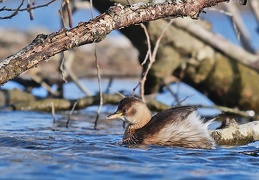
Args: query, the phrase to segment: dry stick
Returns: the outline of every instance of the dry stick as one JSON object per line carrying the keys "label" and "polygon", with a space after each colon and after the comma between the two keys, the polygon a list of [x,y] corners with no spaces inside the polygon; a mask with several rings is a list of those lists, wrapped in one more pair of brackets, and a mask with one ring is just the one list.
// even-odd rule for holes
{"label": "dry stick", "polygon": [[200,105],[196,105],[197,107],[204,108],[208,108],[217,109],[222,111],[226,113],[229,113],[241,116],[241,117],[250,118],[257,120],[259,120],[259,115],[253,114],[254,115],[250,115],[248,112],[240,110],[236,108],[232,108],[221,106],[216,105],[212,106]]}
{"label": "dry stick", "polygon": [[[96,68],[97,72],[98,84],[99,90],[100,102],[97,113],[94,126],[94,129],[97,129],[97,125],[99,118],[100,113],[102,108],[103,102],[102,90],[101,79],[100,70],[98,62],[97,55],[96,45],[94,45],[94,53]],[[90,0],[91,12],[92,18],[94,18],[94,13],[92,0]]]}
{"label": "dry stick", "polygon": [[169,92],[174,98],[176,102],[176,104],[177,104],[181,103],[179,102],[178,93],[175,93],[171,88],[169,85],[170,84],[165,84],[166,89],[169,91]]}
{"label": "dry stick", "polygon": [[155,61],[156,56],[159,46],[160,43],[163,35],[166,31],[171,25],[173,23],[173,19],[171,19],[169,23],[167,25],[162,31],[159,37],[156,42],[153,52],[151,50],[151,46],[150,39],[146,28],[142,23],[141,26],[144,30],[147,38],[148,46],[148,52],[150,61],[146,70],[145,71],[141,81],[141,97],[144,102],[145,102],[144,93],[144,86],[146,79],[148,73],[152,65]]}
{"label": "dry stick", "polygon": [[117,94],[123,98],[127,97],[123,94],[111,88],[107,88],[112,91],[116,94]]}
{"label": "dry stick", "polygon": [[[65,80],[66,72],[73,81],[82,92],[89,96],[93,94],[87,88],[81,84],[79,80],[75,74],[71,69],[74,58],[74,52],[68,51],[68,55],[65,61],[65,52],[62,53],[62,59],[60,67],[60,69],[62,73],[62,77],[65,82],[67,82],[66,78]],[[63,0],[62,6],[59,11],[60,13],[63,26],[64,27],[65,27],[65,23],[66,25],[63,15],[63,8],[66,7],[66,8],[69,6],[70,2],[69,0],[65,0],[65,3]],[[72,10],[69,15],[68,13],[69,26],[73,25],[71,24],[73,20],[72,19]]]}
{"label": "dry stick", "polygon": [[[259,1],[257,0],[250,0],[248,1],[251,8],[253,12],[254,13],[257,20],[258,26],[259,26]],[[256,29],[258,29],[258,33],[259,31],[259,27]]]}
{"label": "dry stick", "polygon": [[66,124],[66,128],[68,128],[68,125],[72,114],[78,102],[77,100],[73,105],[73,106],[68,116],[68,118]]}
{"label": "dry stick", "polygon": [[[0,9],[0,11],[13,11],[17,12],[17,15],[19,10],[19,12],[23,11],[27,11],[27,8],[22,8],[24,9],[19,8],[20,7],[23,5],[24,0],[23,0],[20,6],[19,7],[15,9],[8,8],[4,8]],[[48,3],[36,6],[34,6],[30,9],[34,9],[32,10],[36,9],[48,6],[54,2],[58,0],[52,0],[48,2]]]}
{"label": "dry stick", "polygon": [[34,20],[34,16],[33,11],[31,8],[32,8],[32,2],[31,4],[30,0],[27,0],[27,10],[30,16],[30,20]]}
{"label": "dry stick", "polygon": [[109,91],[111,88],[113,81],[113,77],[110,77],[109,80],[107,87],[105,91],[105,93],[109,93]]}
{"label": "dry stick", "polygon": [[99,90],[100,102],[97,113],[95,121],[94,129],[97,129],[97,125],[99,118],[100,113],[102,108],[103,103],[102,88],[101,81],[100,70],[97,57],[96,46],[94,52],[96,67],[98,80]]}
{"label": "dry stick", "polygon": [[130,0],[126,0],[129,6],[130,4],[131,6],[131,4]]}
{"label": "dry stick", "polygon": [[146,75],[147,77],[148,72],[152,65],[153,64],[152,59],[152,53],[150,39],[146,26],[142,23],[140,24],[141,26],[144,30],[146,36],[148,48],[147,55],[146,57],[149,57],[149,61],[150,60],[146,70],[144,71],[143,76],[139,84],[141,85],[141,98],[143,102],[145,102],[144,91],[144,84],[146,80]]}
{"label": "dry stick", "polygon": [[51,94],[55,96],[59,96],[60,94],[59,92],[54,90],[40,77],[35,74],[31,73],[30,74],[31,78],[36,82],[42,86],[44,88]]}
{"label": "dry stick", "polygon": [[173,25],[177,27],[186,31],[192,35],[198,38],[204,42],[217,49],[222,52],[229,57],[245,65],[250,68],[255,70],[258,71],[257,67],[255,65],[258,61],[259,60],[259,56],[257,56],[245,50],[244,49],[233,44],[221,36],[212,32],[209,31],[197,24],[197,23],[189,21],[189,19],[185,19],[185,21],[181,21],[176,19],[173,23]]}
{"label": "dry stick", "polygon": [[52,111],[50,112],[52,112],[53,122],[52,126],[54,130],[54,125],[56,121],[55,111],[55,107],[53,102],[51,102]]}
{"label": "dry stick", "polygon": [[236,5],[237,4],[232,3],[230,4],[224,4],[224,6],[226,9],[226,10],[230,12],[230,17],[233,24],[233,25],[238,37],[238,39],[246,50],[253,53],[256,51],[254,49],[251,45],[250,40],[249,33],[244,24],[241,17],[240,12]]}
{"label": "dry stick", "polygon": [[69,27],[72,28],[73,27],[73,23],[72,12],[70,4],[70,0],[66,0],[65,2],[66,6],[66,9],[68,17],[69,23]]}
{"label": "dry stick", "polygon": [[[59,68],[61,72],[63,81],[66,83],[67,83],[67,78],[66,80],[67,76],[67,73],[65,67],[65,52],[61,52],[60,55],[61,53],[61,57],[59,61],[60,63],[60,68]],[[64,5],[64,0],[61,4],[61,6],[59,10],[59,14],[60,14],[62,26],[63,28],[67,25],[65,25],[65,20],[63,16],[63,8],[65,4]]]}
{"label": "dry stick", "polygon": [[[12,14],[8,16],[2,17],[0,17],[0,19],[10,19],[19,13],[17,12],[21,10],[20,9],[22,6],[24,2],[24,0],[22,0],[21,4],[17,7],[19,8],[16,8]],[[1,11],[7,10],[8,9],[2,8]],[[27,11],[27,8],[26,9]]]}
{"label": "dry stick", "polygon": [[135,85],[137,86],[133,88],[133,91],[132,96],[136,95],[135,94],[136,89],[140,86],[141,82],[140,80],[137,85]]}
{"label": "dry stick", "polygon": [[64,53],[63,51],[61,54],[61,60],[60,58],[61,63],[60,64],[60,68],[59,68],[61,72],[63,81],[66,83],[67,83],[66,74],[65,67],[64,66],[65,62]]}
{"label": "dry stick", "polygon": [[66,71],[73,81],[82,92],[89,96],[93,95],[92,94],[90,90],[89,90],[84,86],[80,82],[76,75],[72,70],[71,67],[74,60],[74,52],[69,51],[67,52],[68,54],[64,65],[66,70]]}
{"label": "dry stick", "polygon": [[213,10],[223,14],[229,17],[231,22],[232,22],[233,27],[237,36],[239,43],[240,41],[240,34],[239,29],[238,29],[235,21],[234,20],[233,15],[229,12],[219,9],[213,8],[209,8],[209,10],[212,10],[213,12]]}

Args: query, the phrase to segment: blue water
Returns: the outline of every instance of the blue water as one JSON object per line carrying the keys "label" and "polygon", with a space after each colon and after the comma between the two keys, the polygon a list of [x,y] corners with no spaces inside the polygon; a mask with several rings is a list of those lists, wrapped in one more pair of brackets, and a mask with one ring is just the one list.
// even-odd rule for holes
{"label": "blue water", "polygon": [[[12,111],[4,110],[0,111],[0,179],[74,179],[78,178],[83,179],[104,179],[108,178],[119,179],[231,179],[259,179],[259,157],[255,157],[242,154],[239,152],[255,150],[259,148],[259,142],[252,143],[244,146],[232,147],[218,147],[214,150],[198,150],[172,147],[150,146],[135,148],[130,148],[121,144],[122,135],[124,130],[120,121],[116,120],[112,121],[105,120],[106,115],[114,111],[116,107],[111,105],[103,107],[97,130],[93,129],[95,116],[97,107],[91,107],[74,113],[71,117],[69,128],[64,127],[68,117],[68,113],[56,113],[56,121],[54,124],[51,113]],[[179,99],[194,94],[184,104],[194,104],[198,102],[202,104],[213,104],[209,100],[184,84],[170,86],[174,90],[179,89]],[[130,90],[136,86],[137,79],[119,79],[114,81],[112,88],[116,90]],[[85,95],[71,83],[67,83],[65,89],[67,98],[78,98]],[[97,91],[98,87],[96,78],[91,80],[82,80],[82,83],[88,87],[93,92]],[[169,104],[174,104],[174,98],[166,91],[157,97],[158,99]],[[17,85],[9,81],[3,88],[12,88]],[[44,95],[44,89],[35,89],[34,93],[40,95]],[[108,81],[103,78],[103,87],[107,87]],[[211,127],[213,129],[219,125],[219,122],[214,122]]]}
{"label": "blue water", "polygon": [[171,147],[166,147],[154,146],[138,148],[129,148],[119,143],[121,139],[122,127],[120,121],[113,121],[108,124],[102,118],[99,124],[100,130],[92,130],[93,122],[87,118],[89,114],[82,115],[79,119],[72,121],[68,129],[61,125],[67,120],[59,114],[58,118],[58,122],[53,128],[52,123],[52,116],[46,113],[2,112],[0,115],[0,169],[1,175],[0,179],[74,179],[78,178],[83,179],[104,179],[110,177],[116,179],[198,179],[259,179],[259,172],[258,168],[259,164],[258,157],[254,157],[241,154],[238,152],[257,149],[259,145],[255,143],[248,146],[225,148],[219,147],[215,150],[195,150]]}

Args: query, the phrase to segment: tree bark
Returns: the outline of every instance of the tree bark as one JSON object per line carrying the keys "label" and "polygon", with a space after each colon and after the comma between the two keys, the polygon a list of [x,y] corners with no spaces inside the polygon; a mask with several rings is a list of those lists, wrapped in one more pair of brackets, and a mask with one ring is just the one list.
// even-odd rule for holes
{"label": "tree bark", "polygon": [[188,16],[192,18],[197,19],[200,13],[204,8],[213,6],[219,3],[228,1],[226,0],[201,0],[198,2],[195,0],[187,0],[186,2],[174,3],[165,3],[157,5],[155,4],[149,4],[143,8],[136,9],[132,10],[130,6],[125,6],[118,4],[109,8],[106,12],[86,23],[81,23],[76,27],[69,30],[63,29],[58,32],[47,35],[41,34],[36,37],[31,44],[26,47],[17,53],[9,57],[0,63],[0,85],[4,84],[7,81],[16,77],[22,73],[32,68],[42,61],[47,60],[51,57],[61,52],[86,44],[99,42],[105,38],[112,30],[124,28],[130,25],[137,24],[167,17],[171,17],[172,18]]}
{"label": "tree bark", "polygon": [[237,145],[245,145],[249,143],[254,142],[259,140],[259,121],[256,121],[240,125],[237,124],[235,120],[231,120],[231,121],[227,128],[216,130],[211,131],[211,135],[214,139],[218,145],[226,145],[230,146]]}

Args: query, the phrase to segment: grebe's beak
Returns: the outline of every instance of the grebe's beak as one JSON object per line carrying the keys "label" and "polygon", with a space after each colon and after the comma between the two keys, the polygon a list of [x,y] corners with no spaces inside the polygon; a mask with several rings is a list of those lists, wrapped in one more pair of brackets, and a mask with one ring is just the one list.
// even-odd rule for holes
{"label": "grebe's beak", "polygon": [[110,120],[115,119],[119,119],[122,115],[124,113],[118,112],[117,111],[115,112],[114,113],[107,116],[106,119]]}

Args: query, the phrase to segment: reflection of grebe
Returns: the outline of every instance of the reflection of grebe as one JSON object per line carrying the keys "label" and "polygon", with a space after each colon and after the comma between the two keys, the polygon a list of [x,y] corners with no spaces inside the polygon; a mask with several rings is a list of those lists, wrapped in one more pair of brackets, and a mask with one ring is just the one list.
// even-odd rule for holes
{"label": "reflection of grebe", "polygon": [[114,119],[119,118],[128,123],[123,139],[123,143],[128,144],[145,144],[174,146],[190,148],[198,148],[211,149],[215,148],[214,140],[210,137],[208,129],[209,122],[203,123],[199,116],[197,115],[196,110],[197,108],[193,106],[184,106],[171,108],[163,111],[151,117],[151,112],[143,101],[138,98],[134,97],[126,97],[120,101],[116,112],[108,116],[107,115],[107,119]]}

